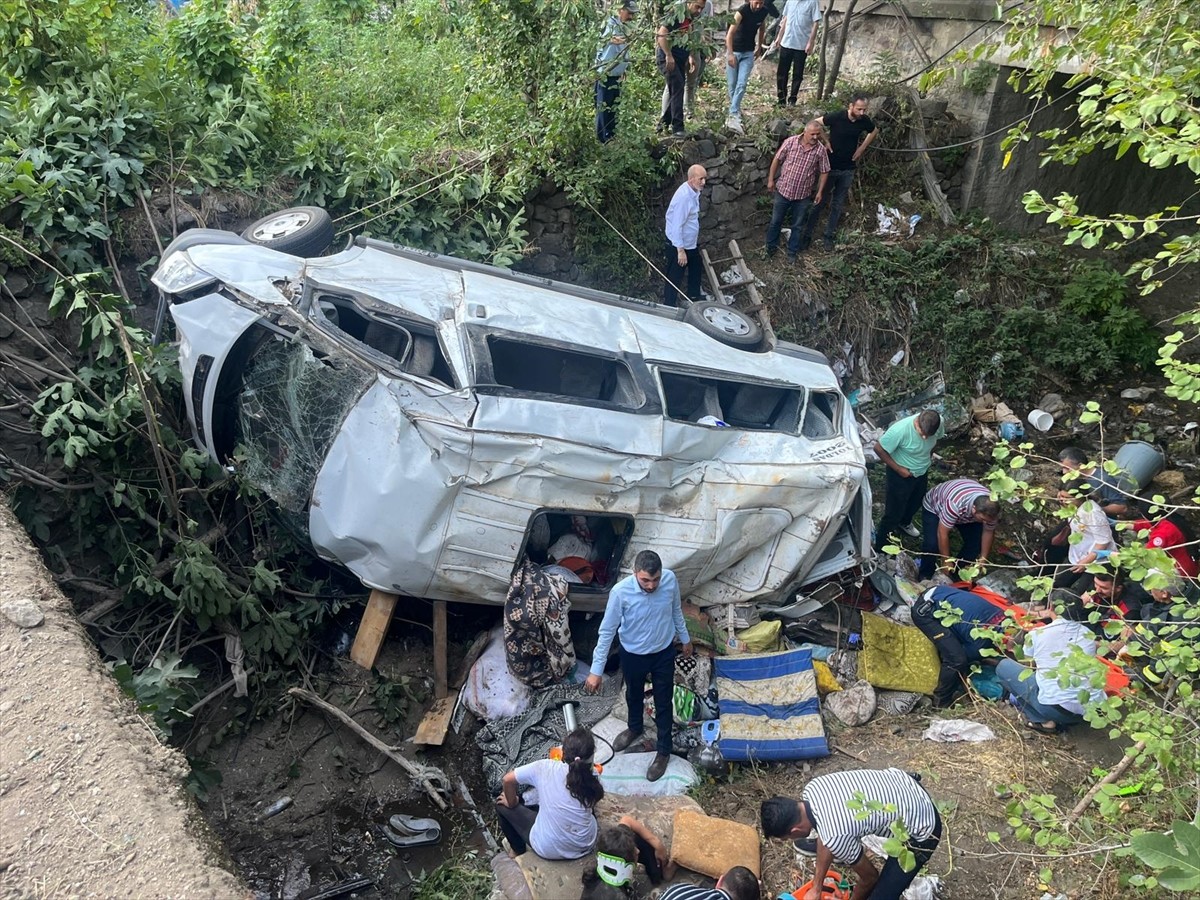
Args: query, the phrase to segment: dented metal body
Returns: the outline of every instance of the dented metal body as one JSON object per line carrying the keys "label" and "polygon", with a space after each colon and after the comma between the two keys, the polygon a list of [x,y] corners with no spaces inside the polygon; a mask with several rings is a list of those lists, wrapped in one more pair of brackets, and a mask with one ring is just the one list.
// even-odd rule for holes
{"label": "dented metal body", "polygon": [[[637,550],[654,548],[677,576],[684,596],[699,604],[785,602],[800,585],[857,565],[870,554],[869,489],[858,431],[832,371],[820,354],[782,343],[766,353],[731,348],[684,322],[677,310],[362,239],[341,253],[305,260],[243,242],[224,232],[200,232],[168,249],[154,281],[172,303],[190,421],[199,446],[271,495],[304,528],[321,557],[341,563],[370,587],[426,598],[502,604],[513,571],[528,550],[538,513],[593,516],[621,537],[606,585],[627,570]],[[601,608],[607,595],[603,585],[571,586],[576,608]]]}

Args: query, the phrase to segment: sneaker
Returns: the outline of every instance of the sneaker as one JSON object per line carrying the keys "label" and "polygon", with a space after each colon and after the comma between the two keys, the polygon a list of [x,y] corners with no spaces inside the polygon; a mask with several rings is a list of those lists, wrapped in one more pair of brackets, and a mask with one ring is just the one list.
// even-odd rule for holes
{"label": "sneaker", "polygon": [[739,134],[744,134],[744,130],[741,118],[740,116],[734,116],[730,115],[725,121],[725,126],[726,128]]}
{"label": "sneaker", "polygon": [[921,536],[921,531],[914,525],[910,522],[902,527],[902,531],[910,537],[916,538]]}
{"label": "sneaker", "polygon": [[817,854],[817,842],[815,838],[803,838],[792,841],[797,856],[811,858],[815,858]]}
{"label": "sneaker", "polygon": [[777,248],[773,247],[767,247],[765,250],[766,258],[770,259],[775,256],[777,252]]}
{"label": "sneaker", "polygon": [[673,130],[672,134],[674,137],[681,138],[686,137],[686,131],[684,128],[681,128]]}
{"label": "sneaker", "polygon": [[648,781],[653,782],[658,780],[664,775],[671,755],[662,753],[657,753],[653,761],[648,768],[646,777]]}
{"label": "sneaker", "polygon": [[834,248],[834,241],[829,238],[825,238],[823,242],[823,247],[826,252],[832,252]]}
{"label": "sneaker", "polygon": [[627,728],[616,737],[612,743],[612,749],[614,754],[623,751],[642,735],[641,731],[635,732]]}

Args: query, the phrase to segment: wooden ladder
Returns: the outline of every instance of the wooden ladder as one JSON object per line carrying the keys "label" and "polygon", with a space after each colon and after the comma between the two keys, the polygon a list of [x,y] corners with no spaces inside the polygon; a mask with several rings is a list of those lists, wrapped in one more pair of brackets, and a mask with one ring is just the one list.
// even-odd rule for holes
{"label": "wooden ladder", "polygon": [[[756,287],[756,279],[748,266],[736,240],[730,240],[728,244],[730,257],[715,260],[711,260],[706,249],[701,249],[700,254],[710,290],[717,302],[722,302],[722,294],[730,294],[734,296],[733,306],[740,311],[757,319],[763,331],[764,345],[769,349],[775,349],[776,337],[770,322],[769,311]],[[737,267],[739,278],[729,283],[722,283],[715,270],[715,265],[722,265],[732,261]],[[748,306],[740,302],[736,292],[744,288],[749,302]]]}

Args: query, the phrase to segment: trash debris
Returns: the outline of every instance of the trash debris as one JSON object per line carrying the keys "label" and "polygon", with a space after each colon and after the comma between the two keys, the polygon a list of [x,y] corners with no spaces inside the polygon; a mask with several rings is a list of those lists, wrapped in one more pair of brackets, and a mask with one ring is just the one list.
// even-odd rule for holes
{"label": "trash debris", "polygon": [[293,799],[289,796],[283,796],[268,806],[258,817],[260,821],[274,817],[290,807],[293,803]]}
{"label": "trash debris", "polygon": [[1156,393],[1156,388],[1145,386],[1140,387],[1130,388],[1121,391],[1119,398],[1139,402],[1143,402],[1147,400]]}
{"label": "trash debris", "polygon": [[1000,438],[1010,442],[1018,440],[1024,436],[1024,429],[1019,422],[1004,421],[1000,423],[999,434]]}
{"label": "trash debris", "polygon": [[878,709],[890,715],[906,715],[912,712],[921,702],[925,695],[916,692],[885,690],[878,690],[876,696]]}
{"label": "trash debris", "polygon": [[964,405],[946,396],[945,377],[939,372],[932,376],[924,389],[898,402],[871,409],[871,419],[877,426],[886,427],[897,419],[926,408],[937,410],[941,416],[943,427],[947,435],[952,435],[966,427],[970,422],[971,414]]}
{"label": "trash debris", "polygon": [[435,819],[398,814],[392,816],[382,830],[388,841],[398,848],[409,848],[437,844],[441,838],[441,824]]}
{"label": "trash debris", "polygon": [[881,204],[877,204],[877,219],[878,225],[876,235],[912,236],[916,226],[921,219],[919,214],[907,216],[895,207],[886,207]]}
{"label": "trash debris", "polygon": [[1046,410],[1038,408],[1030,411],[1027,417],[1027,419],[1034,428],[1041,432],[1048,431],[1054,424],[1054,416]]}
{"label": "trash debris", "polygon": [[944,719],[933,721],[922,735],[923,739],[944,743],[957,742],[980,742],[995,739],[995,734],[989,727],[983,724],[963,719]]}
{"label": "trash debris", "polygon": [[1041,410],[1048,412],[1051,416],[1056,417],[1067,411],[1068,407],[1061,395],[1054,393],[1047,393],[1042,397],[1037,406]]}

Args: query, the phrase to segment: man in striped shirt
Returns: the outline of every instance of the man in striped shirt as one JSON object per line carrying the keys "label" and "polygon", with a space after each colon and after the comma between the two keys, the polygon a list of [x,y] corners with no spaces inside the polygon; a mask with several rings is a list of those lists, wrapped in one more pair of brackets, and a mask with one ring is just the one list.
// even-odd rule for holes
{"label": "man in striped shirt", "polygon": [[995,528],[1000,516],[1000,505],[990,497],[990,490],[977,480],[962,478],[945,482],[928,491],[923,502],[922,516],[923,524],[922,556],[920,560],[919,575],[921,580],[928,580],[937,568],[949,572],[957,566],[950,550],[950,532],[957,528],[962,538],[962,546],[958,559],[985,562],[990,552]]}
{"label": "man in striped shirt", "polygon": [[718,880],[715,888],[707,888],[691,884],[678,884],[668,887],[658,900],[760,900],[760,884],[753,872],[745,867],[737,866],[729,870]]}
{"label": "man in striped shirt", "polygon": [[767,193],[773,193],[773,212],[766,236],[766,252],[769,257],[776,252],[785,216],[791,211],[791,232],[788,244],[788,258],[795,261],[800,249],[803,226],[815,206],[821,202],[830,167],[828,150],[822,140],[824,129],[820,122],[814,119],[805,128],[802,134],[789,137],[783,142],[772,161],[767,178]]}
{"label": "man in striped shirt", "polygon": [[[895,768],[883,770],[850,770],[819,776],[808,782],[799,800],[778,796],[762,802],[760,813],[762,829],[766,837],[802,839],[816,832],[816,861],[812,887],[801,900],[819,900],[827,872],[835,861],[852,868],[858,877],[850,900],[898,900],[939,845],[942,823],[933,801],[919,783],[919,777]],[[917,864],[907,873],[897,858],[889,857],[879,872],[863,851],[862,839],[869,835],[892,837],[894,823],[899,823],[907,834],[907,846],[914,856]]]}

